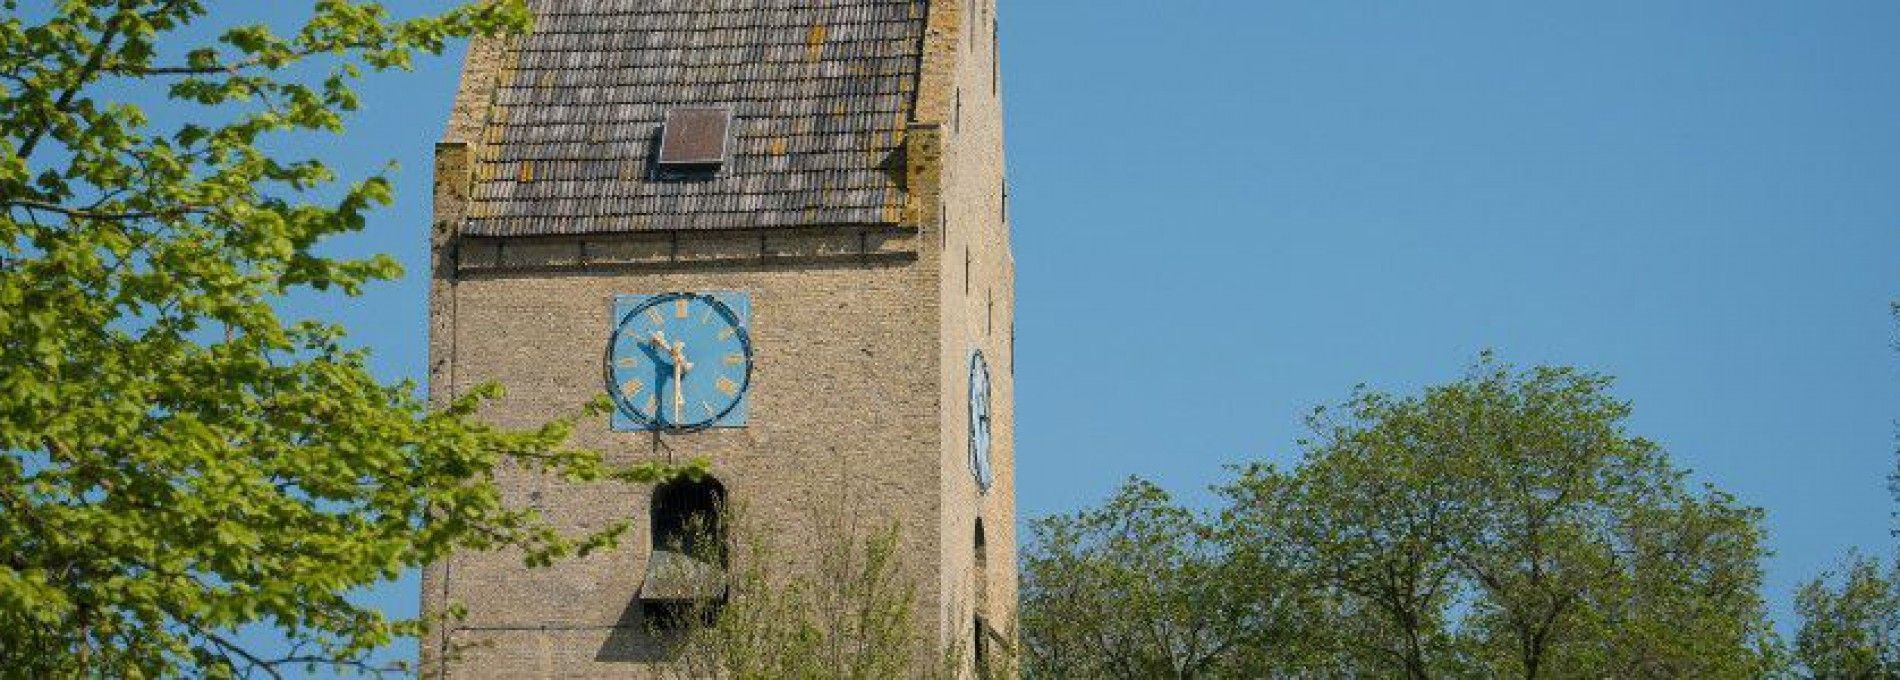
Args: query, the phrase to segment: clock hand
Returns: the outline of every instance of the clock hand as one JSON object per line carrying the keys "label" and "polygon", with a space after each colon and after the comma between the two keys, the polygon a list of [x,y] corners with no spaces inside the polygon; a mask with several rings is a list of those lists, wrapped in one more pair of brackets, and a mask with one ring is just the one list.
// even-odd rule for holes
{"label": "clock hand", "polygon": [[674,369],[674,390],[675,424],[679,424],[683,419],[683,407],[684,403],[682,386],[683,378],[683,371],[682,364],[675,354]]}
{"label": "clock hand", "polygon": [[675,341],[673,346],[668,349],[674,365],[674,396],[675,418],[676,424],[683,421],[683,412],[685,401],[683,395],[683,378],[686,371],[690,370],[691,364],[685,359],[685,341]]}
{"label": "clock hand", "polygon": [[670,351],[676,363],[680,364],[685,372],[689,372],[693,369],[694,364],[686,359],[685,352],[685,341],[678,341],[673,349]]}

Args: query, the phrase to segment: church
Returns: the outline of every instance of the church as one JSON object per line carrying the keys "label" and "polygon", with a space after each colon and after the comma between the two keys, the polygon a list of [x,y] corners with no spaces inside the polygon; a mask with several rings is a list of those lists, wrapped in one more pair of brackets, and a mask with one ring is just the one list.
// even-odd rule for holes
{"label": "church", "polygon": [[427,677],[639,677],[663,674],[670,662],[661,632],[675,607],[741,596],[726,582],[742,557],[719,524],[715,550],[686,550],[685,529],[718,508],[743,508],[731,529],[770,538],[787,573],[811,568],[819,546],[852,540],[839,526],[894,526],[919,633],[975,675],[1015,628],[1014,274],[1004,162],[995,0],[528,0],[536,18],[530,33],[471,44],[443,141],[436,146],[429,331],[429,391],[438,405],[490,382],[507,390],[481,416],[500,427],[533,427],[607,400],[612,414],[579,420],[572,441],[617,463],[708,461],[711,476],[648,487],[615,483],[576,483],[511,468],[500,480],[510,500],[574,534],[629,521],[633,529],[612,549],[532,570],[510,551],[457,555],[424,571],[423,611],[467,610],[423,641]]}

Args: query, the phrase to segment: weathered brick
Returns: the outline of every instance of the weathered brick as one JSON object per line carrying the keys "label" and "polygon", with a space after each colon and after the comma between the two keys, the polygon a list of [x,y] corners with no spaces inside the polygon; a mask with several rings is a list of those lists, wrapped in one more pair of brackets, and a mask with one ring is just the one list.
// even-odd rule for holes
{"label": "weathered brick", "polygon": [[[437,240],[430,329],[431,397],[438,403],[488,381],[508,388],[481,416],[502,426],[529,427],[573,413],[603,390],[601,364],[615,294],[739,289],[752,295],[751,335],[755,348],[749,426],[678,436],[612,432],[604,418],[581,423],[573,443],[601,451],[616,462],[707,458],[753,534],[772,536],[789,572],[814,568],[812,546],[826,545],[833,527],[818,516],[842,508],[901,527],[906,571],[918,583],[918,624],[945,644],[969,648],[972,614],[1012,631],[1016,599],[1013,416],[1014,265],[1002,211],[1001,105],[991,82],[993,0],[974,0],[970,18],[962,1],[929,2],[918,106],[905,137],[906,224],[894,229],[809,225],[759,232],[460,241],[452,228]],[[460,555],[425,571],[424,606],[434,611],[452,601],[469,607],[469,619],[424,642],[429,671],[455,677],[623,677],[645,675],[658,656],[634,600],[645,571],[649,489],[613,484],[576,485],[511,469],[503,478],[509,503],[534,506],[558,526],[579,532],[630,519],[634,529],[617,548],[542,570],[524,569],[519,555],[502,552]],[[465,159],[493,153],[482,101],[507,74],[504,45],[482,40],[471,49],[449,128],[450,152],[438,163],[437,222],[453,227],[467,216]],[[978,492],[968,461],[967,375],[970,350],[983,350],[991,368],[995,483],[987,494]],[[974,529],[980,517],[986,534],[986,574],[975,574]],[[460,649],[446,669],[440,665],[444,648]]]}

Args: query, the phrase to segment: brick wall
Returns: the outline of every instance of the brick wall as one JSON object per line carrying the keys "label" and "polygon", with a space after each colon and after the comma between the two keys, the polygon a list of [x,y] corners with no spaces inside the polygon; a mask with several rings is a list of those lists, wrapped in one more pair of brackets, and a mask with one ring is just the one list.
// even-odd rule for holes
{"label": "brick wall", "polygon": [[[603,452],[614,462],[705,458],[751,527],[739,531],[773,538],[792,573],[812,567],[804,547],[823,544],[824,509],[850,507],[872,523],[898,522],[907,555],[924,555],[938,541],[935,299],[922,293],[931,276],[911,258],[814,265],[739,263],[658,267],[533,267],[544,253],[523,247],[523,267],[467,270],[453,288],[456,391],[491,380],[507,387],[507,395],[482,414],[502,426],[528,427],[570,414],[601,392],[601,361],[614,295],[682,290],[744,290],[752,295],[751,335],[755,350],[749,426],[676,436],[612,432],[603,417],[579,426],[574,443]],[[430,583],[471,610],[452,643],[490,645],[464,653],[471,676],[624,674],[649,645],[635,600],[650,543],[642,521],[617,549],[545,570],[524,571],[518,555],[497,553],[456,557]],[[503,479],[511,503],[536,507],[564,530],[587,531],[646,514],[649,490],[617,484],[576,485],[517,471]],[[911,560],[923,603],[937,602],[930,560]]]}
{"label": "brick wall", "polygon": [[[615,461],[706,458],[755,535],[773,536],[788,570],[807,570],[831,528],[823,515],[848,508],[870,520],[900,524],[906,565],[917,585],[919,626],[934,627],[942,643],[971,647],[969,617],[979,613],[1003,631],[1013,630],[1016,599],[1013,416],[1014,266],[1002,213],[1001,111],[991,49],[992,0],[944,0],[931,3],[917,109],[906,144],[911,201],[908,224],[895,228],[827,227],[707,234],[664,233],[587,238],[463,239],[453,231],[465,214],[470,160],[484,154],[484,102],[505,73],[505,45],[491,40],[472,46],[445,143],[438,148],[434,276],[431,290],[430,391],[437,404],[483,382],[499,382],[508,392],[482,415],[503,426],[529,427],[573,413],[601,392],[601,361],[614,295],[683,290],[741,290],[751,293],[754,364],[749,426],[677,436],[611,432],[605,418],[583,422],[574,443],[604,452]],[[628,677],[658,657],[634,599],[643,578],[648,540],[644,525],[650,490],[614,484],[576,485],[513,470],[504,477],[510,503],[536,507],[559,526],[581,532],[632,518],[636,527],[619,548],[543,570],[525,570],[517,554],[465,554],[425,571],[424,606],[432,612],[453,601],[470,609],[462,625],[424,641],[425,668],[431,677]],[[995,484],[980,495],[968,465],[967,353],[981,348],[992,367]],[[987,534],[986,599],[978,602],[972,532],[980,516]],[[440,663],[444,647],[458,650],[446,669]]]}
{"label": "brick wall", "polygon": [[[926,54],[925,91],[943,95],[920,103],[920,114],[943,122],[944,147],[942,191],[942,230],[924,241],[940,250],[938,288],[943,304],[940,326],[944,413],[941,421],[943,448],[943,516],[941,588],[945,591],[945,625],[959,643],[970,646],[968,616],[981,615],[1004,633],[1014,632],[1017,596],[1014,450],[1014,263],[1002,192],[1005,171],[1000,77],[995,40],[996,0],[948,0],[933,4],[933,31]],[[992,387],[992,453],[995,481],[987,494],[980,494],[968,469],[967,357],[972,349],[981,349],[990,367]],[[987,540],[984,601],[977,603],[973,548],[975,523],[981,517]]]}

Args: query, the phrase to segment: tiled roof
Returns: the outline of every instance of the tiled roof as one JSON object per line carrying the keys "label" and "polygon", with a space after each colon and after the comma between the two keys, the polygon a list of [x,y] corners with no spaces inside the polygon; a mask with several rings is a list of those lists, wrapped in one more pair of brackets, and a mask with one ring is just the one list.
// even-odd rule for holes
{"label": "tiled roof", "polygon": [[[904,204],[899,153],[916,85],[926,0],[531,0],[537,25],[509,55],[477,158],[474,199],[465,233],[487,236],[895,223]],[[671,106],[731,106],[733,155],[714,176],[679,179],[658,178],[651,161],[660,124]]]}

